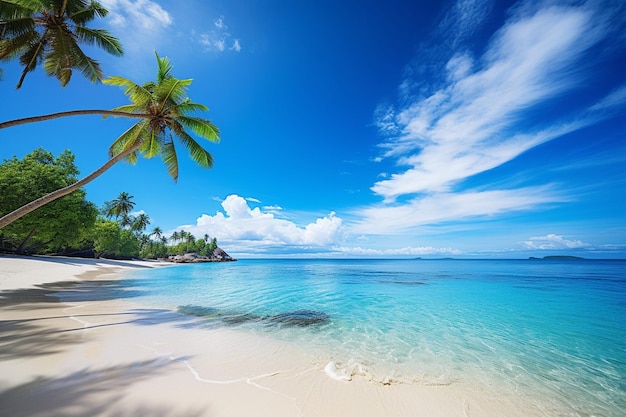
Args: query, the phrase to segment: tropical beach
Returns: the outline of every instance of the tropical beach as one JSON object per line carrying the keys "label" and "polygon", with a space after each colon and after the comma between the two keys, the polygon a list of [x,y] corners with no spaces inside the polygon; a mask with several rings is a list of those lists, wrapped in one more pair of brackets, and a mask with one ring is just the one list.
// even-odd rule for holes
{"label": "tropical beach", "polygon": [[[280,331],[273,328],[257,331],[196,315],[188,315],[140,301],[139,285],[131,283],[154,271],[193,280],[181,266],[143,261],[120,261],[41,257],[28,258],[1,256],[0,260],[1,282],[0,404],[3,414],[19,416],[104,416],[159,415],[232,416],[236,415],[317,416],[555,416],[567,411],[552,398],[528,396],[543,389],[525,391],[523,380],[518,380],[516,390],[507,390],[513,380],[491,381],[462,371],[445,379],[400,380],[373,378],[371,373],[330,361],[333,357],[300,341],[275,336]],[[623,401],[624,393],[617,390],[614,401]],[[477,363],[458,364],[471,370]],[[439,356],[443,364],[448,360],[443,352]],[[596,407],[582,399],[583,407]],[[467,335],[469,350],[472,336]],[[575,410],[581,405],[570,404]]]}
{"label": "tropical beach", "polygon": [[194,0],[171,2],[159,0],[0,0],[0,417],[251,416],[312,417],[623,417],[626,406],[626,210],[625,176],[626,66],[626,3],[619,0],[503,0],[286,2]]}
{"label": "tropical beach", "polygon": [[[0,397],[0,409],[8,416],[126,416],[149,415],[224,416],[244,415],[251,416],[436,416],[469,415],[500,416],[510,406],[505,398],[499,400],[486,393],[472,399],[454,387],[382,386],[357,378],[349,382],[333,380],[324,373],[323,366],[295,346],[231,330],[198,328],[196,322],[173,312],[145,309],[121,297],[109,299],[100,287],[113,285],[119,273],[130,268],[150,268],[164,265],[145,262],[43,258],[28,259],[2,256],[0,260],[1,292]],[[54,293],[69,293],[71,302],[59,302]],[[527,410],[510,409],[505,415],[529,415]]]}

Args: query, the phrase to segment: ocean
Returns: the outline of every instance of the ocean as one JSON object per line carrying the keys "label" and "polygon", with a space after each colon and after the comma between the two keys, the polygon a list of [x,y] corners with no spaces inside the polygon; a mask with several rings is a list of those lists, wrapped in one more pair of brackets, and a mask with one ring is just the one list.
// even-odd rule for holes
{"label": "ocean", "polygon": [[134,271],[125,284],[136,289],[141,302],[153,307],[170,309],[200,317],[209,326],[229,326],[246,332],[261,333],[283,341],[296,343],[319,357],[329,378],[348,380],[358,375],[380,384],[448,385],[463,382],[495,390],[519,402],[541,408],[546,416],[619,417],[626,415],[626,261],[609,260],[244,260],[228,263],[192,264],[174,267]]}

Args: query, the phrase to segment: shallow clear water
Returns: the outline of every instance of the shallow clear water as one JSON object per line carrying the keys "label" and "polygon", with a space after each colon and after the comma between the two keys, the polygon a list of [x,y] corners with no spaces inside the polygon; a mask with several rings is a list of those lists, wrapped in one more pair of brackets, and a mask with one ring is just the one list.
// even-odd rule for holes
{"label": "shallow clear water", "polygon": [[[151,305],[175,309],[185,306],[181,311],[202,316],[213,325],[238,327],[245,331],[260,332],[307,347],[323,360],[334,363],[331,374],[337,376],[360,373],[377,382],[439,384],[473,381],[528,402],[540,400],[546,415],[623,417],[626,407],[626,261],[436,260],[245,260],[232,263],[198,264],[136,272],[129,284],[144,290],[143,301]],[[277,314],[304,310],[318,318],[330,318],[305,326],[294,326],[272,320]]]}

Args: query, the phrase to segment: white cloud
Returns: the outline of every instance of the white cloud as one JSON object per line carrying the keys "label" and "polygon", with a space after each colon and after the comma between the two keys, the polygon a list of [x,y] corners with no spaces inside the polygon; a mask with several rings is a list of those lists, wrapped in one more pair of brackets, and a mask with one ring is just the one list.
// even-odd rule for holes
{"label": "white cloud", "polygon": [[240,52],[242,48],[239,39],[233,37],[226,24],[223,16],[221,16],[213,22],[213,28],[200,34],[198,38],[199,43],[204,46],[206,52],[223,52],[227,50],[238,52]]}
{"label": "white cloud", "polygon": [[561,235],[551,234],[548,235],[539,237],[532,237],[528,240],[522,243],[523,247],[527,249],[538,250],[574,249],[588,248],[590,245],[579,240],[570,240],[565,238]]}
{"label": "white cloud", "polygon": [[354,213],[360,218],[350,229],[350,233],[361,234],[388,234],[403,233],[416,227],[425,225],[464,220],[500,215],[514,211],[535,209],[539,206],[560,201],[567,201],[566,197],[557,198],[550,187],[528,187],[514,190],[473,191],[459,193],[439,193],[424,197],[414,199],[404,204],[388,205],[382,204],[361,209]]}
{"label": "white cloud", "polygon": [[[579,109],[577,113],[545,122],[526,117],[529,112],[575,89],[584,77],[582,61],[591,47],[604,38],[611,29],[602,15],[589,4],[556,6],[550,2],[527,2],[518,4],[510,13],[507,21],[492,37],[482,56],[474,57],[461,45],[482,23],[491,6],[489,1],[459,0],[440,26],[437,36],[443,37],[435,55],[429,46],[424,56],[430,59],[442,59],[441,50],[448,54],[443,66],[421,61],[400,87],[404,104],[398,108],[380,105],[373,114],[380,133],[388,139],[382,144],[383,156],[397,160],[397,173],[385,173],[370,189],[383,199],[382,203],[357,210],[353,213],[360,217],[352,229],[356,233],[394,234],[427,225],[504,215],[511,212],[536,210],[539,206],[570,201],[552,185],[498,190],[495,185],[483,185],[480,190],[463,189],[465,180],[503,165],[539,145],[597,122],[611,109],[626,102],[626,87],[619,88],[594,105]],[[419,84],[425,68],[441,68],[435,79],[427,77]]]}
{"label": "white cloud", "polygon": [[466,54],[454,54],[448,62],[448,84],[429,95],[398,112],[395,123],[403,133],[386,144],[386,156],[398,157],[400,165],[409,165],[409,169],[373,186],[372,190],[389,202],[402,195],[424,192],[444,192],[465,178],[501,165],[534,146],[570,131],[557,126],[527,131],[516,128],[525,110],[556,96],[571,87],[573,82],[572,68],[598,37],[593,26],[591,12],[582,8],[548,7],[528,16],[513,18],[495,35],[481,60],[483,66],[472,72],[473,60]]}
{"label": "white cloud", "polygon": [[213,216],[204,214],[197,219],[196,224],[178,227],[200,236],[207,234],[217,238],[219,243],[233,252],[258,253],[271,253],[276,247],[289,248],[295,251],[316,250],[328,251],[330,246],[338,244],[343,236],[343,229],[342,220],[333,212],[306,225],[301,227],[290,221],[276,218],[273,213],[257,207],[251,208],[245,198],[234,194],[225,198],[222,202],[223,212],[219,211]]}
{"label": "white cloud", "polygon": [[378,249],[355,247],[338,247],[334,249],[344,255],[349,256],[382,257],[411,256],[420,256],[427,255],[442,256],[461,255],[464,253],[458,249],[450,248],[437,248],[430,246],[424,246],[420,247],[408,247],[393,249]]}
{"label": "white cloud", "polygon": [[170,26],[173,22],[172,16],[156,2],[148,0],[101,0],[101,3],[110,11],[108,16],[111,25],[135,33],[139,33],[147,31],[155,31]]}

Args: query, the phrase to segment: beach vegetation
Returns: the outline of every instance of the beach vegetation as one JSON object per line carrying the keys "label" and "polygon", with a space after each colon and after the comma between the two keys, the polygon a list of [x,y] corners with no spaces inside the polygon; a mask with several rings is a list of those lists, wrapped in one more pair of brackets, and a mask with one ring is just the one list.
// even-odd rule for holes
{"label": "beach vegetation", "polygon": [[0,229],[25,215],[50,202],[76,191],[101,175],[117,163],[124,160],[134,164],[140,155],[147,158],[161,156],[171,177],[176,181],[178,177],[178,157],[174,142],[175,137],[186,148],[192,160],[201,167],[210,168],[213,164],[212,155],[197,142],[188,131],[211,142],[220,142],[219,129],[208,120],[191,114],[198,111],[208,111],[207,107],[201,104],[192,102],[187,96],[187,88],[193,80],[181,80],[171,75],[172,66],[169,59],[160,57],[156,54],[158,70],[156,80],[139,85],[125,78],[119,77],[111,77],[102,81],[107,84],[123,87],[131,103],[114,109],[115,114],[139,116],[141,120],[132,126],[113,142],[109,149],[110,159],[101,167],[81,180],[52,192],[9,213],[4,213],[0,220]]}
{"label": "beach vegetation", "polygon": [[[94,225],[98,211],[94,204],[86,200],[85,190],[78,191],[57,200],[35,212],[28,214],[0,231],[1,247],[5,250],[11,250],[19,254],[30,253],[50,253],[61,252],[71,247],[79,246]],[[0,164],[0,213],[7,213],[54,190],[76,182],[79,172],[74,162],[74,156],[68,149],[56,157],[51,153],[43,149],[38,149],[20,159],[13,157]]]}
{"label": "beach vegetation", "polygon": [[96,60],[86,55],[80,45],[95,46],[115,56],[124,55],[121,43],[106,30],[89,28],[88,24],[97,18],[104,18],[109,12],[98,1],[72,0],[1,0],[0,5],[0,60],[6,61],[18,58],[23,70],[16,87],[20,89],[27,74],[35,70],[38,65],[42,65],[47,75],[56,78],[64,88],[69,82],[75,69],[93,82],[103,80],[103,71]]}

